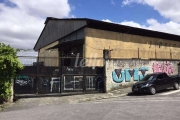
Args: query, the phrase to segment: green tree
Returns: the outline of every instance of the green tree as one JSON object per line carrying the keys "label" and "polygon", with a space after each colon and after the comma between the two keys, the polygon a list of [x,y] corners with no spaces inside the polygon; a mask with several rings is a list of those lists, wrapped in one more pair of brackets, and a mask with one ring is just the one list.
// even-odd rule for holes
{"label": "green tree", "polygon": [[8,101],[11,96],[11,91],[12,93],[11,89],[12,83],[14,81],[12,81],[15,77],[17,70],[19,70],[23,69],[23,66],[18,59],[17,55],[17,51],[9,45],[5,45],[4,43],[0,43],[0,97],[1,97],[6,101]]}

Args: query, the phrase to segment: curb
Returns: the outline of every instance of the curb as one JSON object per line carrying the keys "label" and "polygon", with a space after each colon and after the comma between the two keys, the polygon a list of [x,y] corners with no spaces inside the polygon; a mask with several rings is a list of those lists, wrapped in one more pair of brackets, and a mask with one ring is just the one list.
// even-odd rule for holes
{"label": "curb", "polygon": [[91,99],[91,97],[77,100],[75,103],[80,103],[90,101],[95,101],[104,99],[108,99],[120,97],[126,96],[128,93],[124,93],[126,94],[116,95],[109,96],[99,97],[92,97]]}

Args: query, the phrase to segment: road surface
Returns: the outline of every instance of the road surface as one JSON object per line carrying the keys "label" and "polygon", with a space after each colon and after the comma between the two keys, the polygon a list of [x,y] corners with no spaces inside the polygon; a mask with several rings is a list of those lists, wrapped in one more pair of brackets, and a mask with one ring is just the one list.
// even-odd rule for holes
{"label": "road surface", "polygon": [[0,119],[3,120],[179,120],[180,118],[180,90],[167,90],[159,92],[155,95],[135,95],[131,94],[128,96],[113,98],[109,99],[105,99],[93,101],[88,101],[80,103],[66,104],[50,104],[42,106],[29,106],[26,108],[24,107],[20,108],[14,108],[12,109],[10,108],[0,113]]}

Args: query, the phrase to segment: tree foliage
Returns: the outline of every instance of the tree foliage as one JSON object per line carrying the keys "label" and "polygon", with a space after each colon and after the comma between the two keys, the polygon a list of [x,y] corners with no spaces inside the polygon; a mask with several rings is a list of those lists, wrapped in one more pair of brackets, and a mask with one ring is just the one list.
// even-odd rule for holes
{"label": "tree foliage", "polygon": [[12,78],[13,80],[16,74],[17,70],[19,70],[23,69],[23,66],[18,59],[17,55],[17,51],[9,45],[5,45],[4,43],[0,43],[0,95],[4,100],[8,100],[11,95],[11,88],[10,90],[12,83]]}

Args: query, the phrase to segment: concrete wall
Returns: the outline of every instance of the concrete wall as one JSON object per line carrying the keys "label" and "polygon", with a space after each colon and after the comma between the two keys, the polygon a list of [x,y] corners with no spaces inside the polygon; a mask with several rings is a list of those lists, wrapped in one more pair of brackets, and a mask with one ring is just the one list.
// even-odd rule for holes
{"label": "concrete wall", "polygon": [[168,61],[144,60],[134,60],[131,59],[127,60],[107,60],[106,63],[106,75],[107,79],[106,86],[106,90],[107,92],[118,88],[123,88],[127,86],[131,86],[134,82],[140,81],[144,76],[145,75],[149,73],[161,72],[165,72],[169,75],[177,75],[178,73],[178,61]]}
{"label": "concrete wall", "polygon": [[[86,28],[85,31],[86,36],[85,41],[85,57],[88,58],[94,56],[92,57],[102,58],[103,56],[103,49],[112,49],[111,53],[111,57],[114,58],[139,58],[137,57],[144,59],[154,58],[165,59],[180,59],[180,42],[169,40],[153,38],[141,36],[127,34],[102,30],[94,29],[90,28]],[[101,59],[100,63],[96,64],[97,66],[101,66],[103,65],[103,61]],[[88,62],[87,65],[88,67]]]}
{"label": "concrete wall", "polygon": [[52,47],[58,44],[58,41],[55,42],[47,46],[42,48],[41,50],[40,48],[38,55],[39,53],[38,57],[39,55],[39,62],[44,62],[44,65],[47,66],[59,66],[59,53],[58,49],[52,49],[48,50],[48,48]]}

